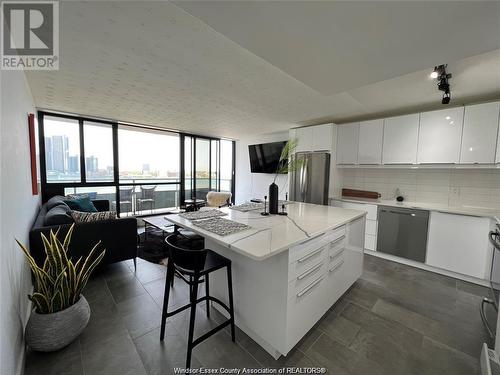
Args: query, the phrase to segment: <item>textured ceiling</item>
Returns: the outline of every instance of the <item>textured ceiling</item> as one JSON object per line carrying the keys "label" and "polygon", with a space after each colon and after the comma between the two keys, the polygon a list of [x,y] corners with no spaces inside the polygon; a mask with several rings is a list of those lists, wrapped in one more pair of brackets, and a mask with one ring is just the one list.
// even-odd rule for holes
{"label": "textured ceiling", "polygon": [[[249,135],[285,130],[297,124],[311,124],[326,121],[344,121],[381,114],[389,114],[438,107],[441,96],[427,76],[434,63],[415,73],[400,75],[396,69],[390,79],[379,79],[387,76],[373,70],[374,78],[366,77],[361,82],[378,82],[359,87],[357,83],[349,90],[327,96],[310,87],[288,73],[239,45],[172,3],[143,1],[87,2],[66,1],[61,3],[61,58],[59,71],[27,71],[30,86],[38,107],[226,137],[239,138]],[[500,97],[500,49],[491,52],[458,61],[447,61],[454,76],[452,82],[453,104]],[[308,69],[315,69],[314,61],[322,56],[305,56],[300,62]],[[349,57],[352,46],[336,46],[336,55]],[[462,51],[453,43],[453,56],[474,49],[469,46]],[[356,75],[358,61],[353,68],[340,73],[346,76]],[[467,29],[481,26],[472,21]],[[480,43],[477,48],[481,50],[489,43]],[[240,21],[252,25],[252,19]],[[491,39],[498,41],[499,31]],[[370,67],[372,63],[368,58],[364,63]]]}
{"label": "textured ceiling", "polygon": [[258,2],[254,1],[205,1],[182,1],[173,2],[212,27],[217,31],[314,89],[326,95],[342,92],[424,69],[439,63],[454,61],[500,48],[500,2],[467,2],[437,1],[432,3],[420,1],[287,1]]}

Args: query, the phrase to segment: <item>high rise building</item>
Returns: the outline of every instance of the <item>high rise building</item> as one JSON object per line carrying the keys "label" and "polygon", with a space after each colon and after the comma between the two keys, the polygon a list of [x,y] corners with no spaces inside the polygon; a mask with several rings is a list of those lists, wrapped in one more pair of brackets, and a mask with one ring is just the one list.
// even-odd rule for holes
{"label": "high rise building", "polygon": [[52,138],[50,137],[45,137],[45,156],[46,168],[49,172],[50,171],[54,169],[53,164],[53,153]]}
{"label": "high rise building", "polygon": [[68,164],[69,150],[68,141],[68,137],[64,135],[56,135],[51,137],[52,151],[52,170],[58,171],[63,173],[67,171],[69,167]]}
{"label": "high rise building", "polygon": [[67,158],[68,162],[67,161],[68,167],[66,171],[66,172],[73,173],[78,173],[79,171],[79,157],[75,155],[74,156],[70,156]]}
{"label": "high rise building", "polygon": [[93,156],[86,157],[85,161],[86,167],[86,172],[89,173],[96,173],[98,170],[98,158],[92,155]]}

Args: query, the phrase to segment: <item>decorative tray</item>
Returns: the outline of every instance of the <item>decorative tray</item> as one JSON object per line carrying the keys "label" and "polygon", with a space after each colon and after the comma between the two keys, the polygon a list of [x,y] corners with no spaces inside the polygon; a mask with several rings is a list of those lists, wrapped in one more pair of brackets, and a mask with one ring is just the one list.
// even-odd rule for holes
{"label": "decorative tray", "polygon": [[245,224],[230,220],[219,217],[213,217],[208,219],[193,221],[193,225],[200,227],[200,228],[221,236],[225,236],[233,234],[242,231],[247,230],[253,228]]}
{"label": "decorative tray", "polygon": [[203,210],[179,214],[179,216],[191,221],[204,219],[223,216],[227,215],[227,213],[225,213],[217,209],[211,209],[209,210]]}

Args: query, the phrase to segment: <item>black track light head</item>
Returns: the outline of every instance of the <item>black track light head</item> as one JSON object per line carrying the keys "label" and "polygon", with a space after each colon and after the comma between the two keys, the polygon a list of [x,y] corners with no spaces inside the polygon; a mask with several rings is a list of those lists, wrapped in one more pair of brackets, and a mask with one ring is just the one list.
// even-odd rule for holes
{"label": "black track light head", "polygon": [[437,80],[438,91],[439,90],[444,92],[442,100],[442,104],[449,104],[451,99],[451,94],[450,87],[451,87],[448,81],[452,76],[452,74],[446,72],[447,64],[443,64],[441,65],[435,66],[434,70],[431,74],[430,77]]}
{"label": "black track light head", "polygon": [[447,105],[445,104],[449,104],[451,99],[451,95],[450,91],[445,91],[445,93],[443,95],[442,100],[442,104]]}

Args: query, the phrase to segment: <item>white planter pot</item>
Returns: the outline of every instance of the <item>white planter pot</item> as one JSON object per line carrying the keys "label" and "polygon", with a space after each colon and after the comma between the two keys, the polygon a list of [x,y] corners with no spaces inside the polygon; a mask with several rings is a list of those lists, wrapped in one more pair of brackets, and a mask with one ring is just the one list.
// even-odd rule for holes
{"label": "white planter pot", "polygon": [[88,324],[90,317],[90,306],[82,294],[77,303],[61,311],[50,314],[39,314],[35,311],[33,311],[28,321],[25,331],[25,339],[28,346],[35,351],[48,352],[58,350],[68,345],[79,336]]}

